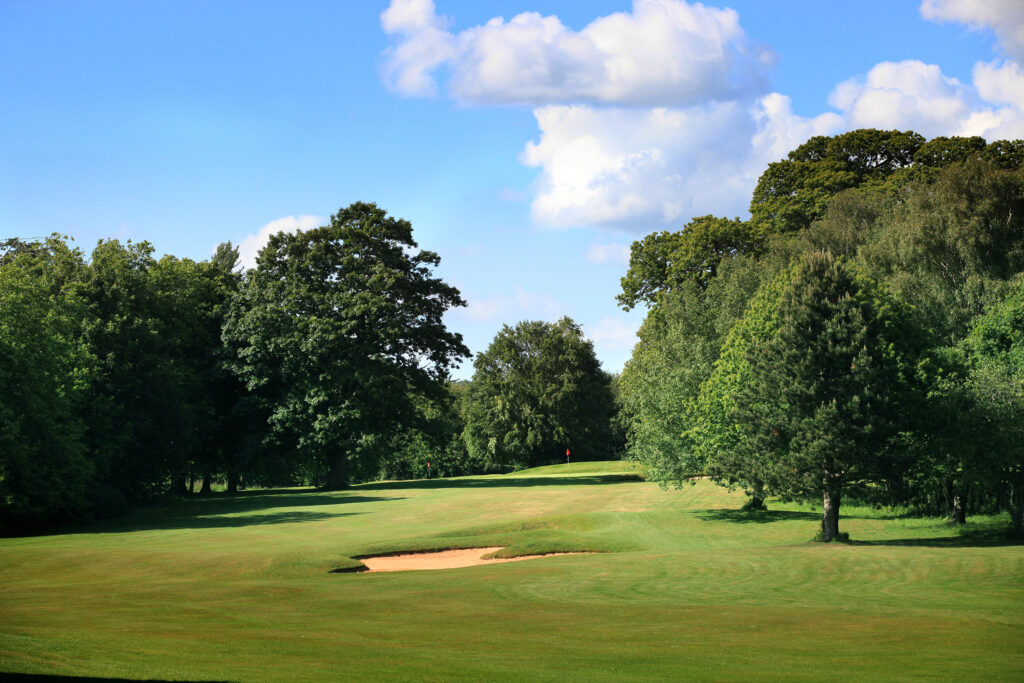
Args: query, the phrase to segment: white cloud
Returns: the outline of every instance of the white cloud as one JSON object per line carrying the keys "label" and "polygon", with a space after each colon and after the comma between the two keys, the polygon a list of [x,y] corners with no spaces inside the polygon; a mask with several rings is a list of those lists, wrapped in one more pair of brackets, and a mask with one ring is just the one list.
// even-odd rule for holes
{"label": "white cloud", "polygon": [[619,317],[606,317],[599,320],[587,336],[594,342],[595,348],[607,353],[631,351],[637,340],[638,325]]}
{"label": "white cloud", "polygon": [[531,212],[537,222],[556,227],[597,224],[644,232],[654,226],[683,223],[693,216],[710,213],[729,216],[745,213],[751,192],[765,166],[810,135],[834,133],[842,121],[834,114],[825,114],[810,120],[793,114],[787,97],[772,93],[754,103],[718,102],[681,109],[602,109],[586,106],[550,106],[534,110],[541,133],[540,141],[528,143],[520,159],[526,165],[542,168]]}
{"label": "white cloud", "polygon": [[386,50],[382,74],[385,82],[390,88],[402,94],[414,96],[430,96],[436,94],[436,84],[429,72],[455,55],[455,42],[453,36],[445,30],[451,24],[449,20],[436,14],[433,0],[392,0],[391,4],[381,15],[381,21],[384,32],[401,36],[400,43]]}
{"label": "white cloud", "polygon": [[914,130],[928,137],[947,135],[956,130],[971,112],[974,94],[956,79],[944,76],[938,66],[914,60],[899,62],[884,62],[876,65],[862,78],[854,78],[838,84],[828,99],[831,105],[844,112],[848,128],[897,128]]}
{"label": "white cloud", "polygon": [[552,321],[565,314],[565,309],[559,302],[549,295],[533,293],[516,286],[514,295],[498,295],[487,297],[479,297],[467,296],[468,307],[451,312],[455,315],[479,322],[489,322],[498,321],[511,324],[523,319]]}
{"label": "white cloud", "polygon": [[887,62],[878,64],[863,77],[851,79],[838,85],[830,97],[830,103],[843,112],[846,128],[868,127],[910,129],[929,137],[956,135],[968,136],[978,135],[990,140],[1021,137],[1024,133],[1024,72],[1018,64],[1008,61],[1000,65],[993,63],[977,63],[973,72],[973,84],[964,84],[955,79],[944,76],[938,66],[913,60],[895,63]]}
{"label": "white cloud", "polygon": [[1006,53],[1019,60],[1024,58],[1024,3],[1019,0],[923,0],[920,6],[920,13],[926,19],[936,21],[949,21],[963,23],[977,30],[986,28],[991,29],[999,36],[1002,46]]}
{"label": "white cloud", "polygon": [[585,254],[585,257],[588,262],[596,264],[604,264],[625,265],[629,263],[631,250],[629,245],[610,243],[595,242],[590,245]]}
{"label": "white cloud", "polygon": [[266,224],[253,233],[242,239],[238,245],[239,253],[239,264],[246,269],[256,267],[256,258],[260,249],[264,247],[271,236],[280,232],[287,232],[292,233],[317,227],[325,222],[323,218],[315,215],[300,215],[283,217]]}
{"label": "white cloud", "polygon": [[[837,110],[809,118],[793,114],[789,98],[779,93],[766,93],[766,76],[775,58],[772,52],[749,41],[735,12],[677,0],[635,0],[631,10],[598,17],[578,32],[568,28],[557,17],[528,12],[453,33],[450,20],[438,16],[432,0],[394,0],[381,17],[385,31],[397,37],[395,47],[384,56],[387,83],[403,94],[419,95],[437,92],[436,72],[443,66],[448,71],[447,92],[459,102],[475,104],[532,104],[540,133],[521,151],[520,162],[540,171],[532,189],[531,214],[534,222],[552,227],[599,226],[638,232],[681,225],[696,215],[745,216],[752,191],[765,168],[813,135],[830,135],[861,127],[915,130],[926,136],[980,135],[990,140],[1024,137],[1024,69],[1015,61],[976,64],[972,84],[944,75],[939,66],[915,60],[884,63],[836,85],[828,101]],[[1002,38],[1009,54],[1024,54],[1024,22],[1024,0],[925,0],[920,7],[924,18],[993,27]],[[612,259],[613,255],[592,247],[587,260]],[[507,188],[498,195],[509,201],[519,196]]]}
{"label": "white cloud", "polygon": [[620,12],[597,18],[579,32],[569,29],[556,17],[526,11],[507,21],[501,16],[455,34],[446,31],[449,22],[436,15],[431,0],[394,0],[381,17],[384,32],[398,36],[397,44],[384,54],[384,81],[399,93],[416,96],[433,94],[438,89],[433,73],[444,63],[451,73],[447,88],[458,101],[471,104],[517,104],[594,103],[624,105],[685,105],[710,99],[731,99],[744,94],[765,92],[768,72],[777,59],[772,51],[749,41],[739,24],[737,12],[676,0],[634,0],[632,12]]}

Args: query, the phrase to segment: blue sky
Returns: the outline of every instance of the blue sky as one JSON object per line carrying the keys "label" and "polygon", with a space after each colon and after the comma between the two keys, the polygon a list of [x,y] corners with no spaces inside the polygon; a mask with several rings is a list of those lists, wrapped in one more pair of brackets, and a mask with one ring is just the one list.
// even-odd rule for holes
{"label": "blue sky", "polygon": [[101,237],[152,241],[158,253],[202,259],[221,241],[231,240],[251,255],[269,231],[310,227],[352,201],[371,201],[412,222],[419,244],[442,255],[441,276],[459,287],[471,305],[447,317],[474,352],[482,351],[502,324],[569,315],[585,327],[607,369],[616,373],[628,357],[643,311],[623,312],[614,304],[630,242],[654,230],[679,229],[692,217],[709,213],[745,216],[751,188],[765,165],[813,134],[831,134],[863,126],[917,130],[926,135],[979,134],[991,139],[1024,137],[1024,4],[1016,0],[871,1],[763,0],[700,5],[679,0],[560,2],[554,0],[326,2],[140,2],[5,0],[0,3],[0,237],[70,233],[86,251]]}

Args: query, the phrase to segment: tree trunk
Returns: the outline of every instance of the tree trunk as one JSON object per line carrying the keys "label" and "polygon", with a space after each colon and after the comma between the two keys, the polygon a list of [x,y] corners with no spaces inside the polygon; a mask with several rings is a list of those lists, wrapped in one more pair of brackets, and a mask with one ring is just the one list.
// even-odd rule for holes
{"label": "tree trunk", "polygon": [[1010,502],[1009,506],[1013,527],[1014,538],[1024,538],[1024,480],[1020,480],[1011,485]]}
{"label": "tree trunk", "polygon": [[227,476],[227,493],[237,493],[238,489],[238,480],[239,478],[237,472],[229,470]]}
{"label": "tree trunk", "polygon": [[964,491],[959,491],[954,494],[952,502],[950,517],[953,524],[958,526],[966,523],[966,496]]}
{"label": "tree trunk", "polygon": [[840,504],[841,499],[839,487],[827,487],[823,493],[823,508],[822,527],[821,534],[823,542],[831,542],[837,539],[839,533],[838,528],[838,523]]}
{"label": "tree trunk", "polygon": [[345,453],[339,453],[331,458],[325,486],[325,490],[338,490],[348,488],[347,457]]}
{"label": "tree trunk", "polygon": [[178,495],[186,495],[188,491],[186,483],[186,477],[183,475],[176,475],[172,481],[172,492]]}
{"label": "tree trunk", "polygon": [[764,502],[765,496],[764,486],[760,484],[755,484],[747,494],[751,497],[743,506],[743,510],[766,510],[766,506]]}
{"label": "tree trunk", "polygon": [[200,494],[208,494],[212,493],[212,478],[213,476],[211,472],[206,472],[204,475],[200,491]]}

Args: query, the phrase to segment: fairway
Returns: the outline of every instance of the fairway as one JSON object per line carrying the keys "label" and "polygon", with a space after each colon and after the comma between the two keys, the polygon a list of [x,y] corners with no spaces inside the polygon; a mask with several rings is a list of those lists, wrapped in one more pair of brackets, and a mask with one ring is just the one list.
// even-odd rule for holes
{"label": "fairway", "polygon": [[[864,508],[844,507],[840,524],[854,543],[812,544],[821,516],[809,507],[769,502],[769,512],[741,512],[744,496],[703,481],[677,492],[639,480],[627,463],[575,463],[506,475],[360,485],[343,492],[292,489],[190,499],[62,534],[0,540],[0,671],[114,678],[194,680],[640,680],[645,679],[778,680],[1018,680],[1024,677],[1024,547],[1005,543],[997,533],[1008,519],[974,518],[961,535],[939,519],[910,519]],[[498,556],[588,551],[580,554],[444,570],[376,573],[332,573],[360,565],[355,555],[501,546]]]}

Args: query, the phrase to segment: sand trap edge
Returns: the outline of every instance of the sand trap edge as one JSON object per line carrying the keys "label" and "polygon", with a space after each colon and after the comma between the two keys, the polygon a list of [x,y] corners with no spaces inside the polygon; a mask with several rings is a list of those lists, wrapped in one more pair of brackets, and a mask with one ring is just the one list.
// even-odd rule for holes
{"label": "sand trap edge", "polygon": [[363,563],[359,566],[336,568],[329,573],[371,573],[405,571],[419,571],[443,569],[451,569],[528,560],[561,555],[593,554],[595,551],[573,551],[533,554],[499,558],[483,558],[506,548],[502,546],[455,548],[440,550],[395,551],[368,555],[359,555],[352,558]]}

